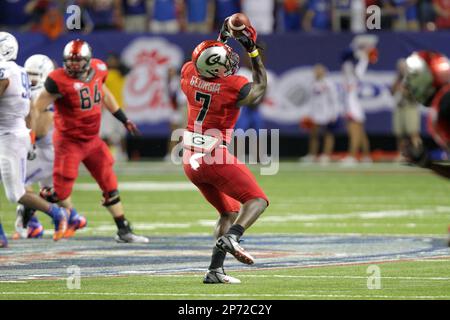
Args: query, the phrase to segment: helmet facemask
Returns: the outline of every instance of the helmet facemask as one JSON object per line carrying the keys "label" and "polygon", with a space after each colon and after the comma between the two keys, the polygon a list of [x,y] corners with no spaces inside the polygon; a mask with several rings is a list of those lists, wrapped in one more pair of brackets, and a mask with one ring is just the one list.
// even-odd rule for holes
{"label": "helmet facemask", "polygon": [[29,80],[30,80],[31,86],[31,87],[35,87],[39,85],[42,81],[42,74],[37,72],[27,72]]}
{"label": "helmet facemask", "polygon": [[24,67],[28,75],[32,88],[37,87],[44,85],[44,83],[49,73],[54,70],[54,65],[50,58],[44,55],[40,54],[36,54],[29,57],[25,62]]}
{"label": "helmet facemask", "polygon": [[90,65],[90,61],[84,58],[70,58],[64,60],[64,68],[69,76],[73,77],[74,78],[80,78],[83,74],[89,70]]}
{"label": "helmet facemask", "polygon": [[225,74],[225,76],[229,76],[235,74],[239,69],[239,65],[240,59],[239,55],[235,52],[228,46],[226,45],[227,50],[228,52],[227,56],[226,67],[228,71]]}
{"label": "helmet facemask", "polygon": [[66,72],[70,77],[80,79],[90,68],[90,63],[92,56],[92,51],[90,47],[87,42],[78,39],[70,42],[65,46],[63,54],[63,60],[64,68]]}

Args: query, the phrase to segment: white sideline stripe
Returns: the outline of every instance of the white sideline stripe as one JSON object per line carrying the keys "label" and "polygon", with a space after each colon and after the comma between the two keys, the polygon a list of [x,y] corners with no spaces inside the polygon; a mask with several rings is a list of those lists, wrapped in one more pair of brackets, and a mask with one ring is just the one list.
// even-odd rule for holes
{"label": "white sideline stripe", "polygon": [[[353,218],[366,219],[378,219],[404,217],[417,217],[428,216],[431,214],[437,214],[450,213],[450,207],[437,206],[437,207],[427,209],[407,210],[376,211],[366,212],[351,212],[343,214],[337,214],[315,213],[311,214],[295,213],[279,216],[263,216],[259,221],[260,224],[275,223],[288,223],[294,221],[305,222],[305,226],[313,226],[320,223],[319,220],[336,220]],[[134,224],[134,228],[140,230],[149,230],[173,228],[174,229],[186,229],[194,226],[211,227],[215,226],[218,221],[214,220],[201,219],[191,223],[138,223]],[[377,224],[372,223],[356,222],[349,223],[343,222],[334,223],[331,221],[324,222],[344,227],[350,225],[361,225],[367,227],[371,227]],[[103,232],[115,231],[116,227],[110,224],[89,228],[89,230]],[[410,228],[416,228],[416,223],[404,223],[402,224],[395,224],[396,226],[401,225]],[[387,227],[393,224],[386,224]],[[312,223],[316,220],[316,224]]]}
{"label": "white sideline stripe", "polygon": [[[294,221],[305,222],[304,226],[308,227],[318,226],[324,224],[333,225],[338,227],[342,227],[358,225],[365,227],[370,227],[377,226],[377,223],[370,223],[357,221],[355,222],[335,222],[326,220],[339,220],[352,218],[367,219],[379,219],[405,217],[417,217],[428,216],[434,213],[442,214],[443,213],[450,213],[450,207],[438,207],[429,209],[405,210],[380,211],[362,212],[336,213],[337,214],[317,213],[305,214],[301,213],[297,214],[293,213],[281,216],[263,216],[258,222],[263,224],[272,223],[288,223]],[[214,227],[218,221],[214,220],[201,219],[191,223],[137,223],[133,225],[135,229],[142,230],[169,229],[167,228],[178,229],[185,229],[197,226],[208,227]],[[96,227],[92,227],[88,229],[100,232],[107,232],[116,230],[115,226],[110,224],[107,224]],[[397,226],[401,225],[410,228],[416,228],[418,224],[414,223],[391,224],[387,223],[384,226]],[[324,222],[320,222],[320,220],[325,220]],[[419,236],[425,236],[421,234]]]}
{"label": "white sideline stripe", "polygon": [[[349,223],[345,222],[331,222],[333,221],[318,222],[321,220],[336,220],[354,218],[373,220],[387,218],[410,217],[417,217],[428,216],[432,214],[443,214],[450,213],[450,207],[437,206],[432,208],[411,210],[390,210],[363,212],[352,212],[341,214],[313,213],[309,214],[301,213],[292,213],[280,216],[263,216],[259,221],[260,224],[277,223],[287,223],[295,221],[301,222],[305,222],[305,226],[310,226],[319,225],[324,223],[333,224],[337,226],[343,227],[351,225],[361,225],[367,227],[372,227],[378,224],[359,222],[358,221]],[[195,226],[212,227],[218,222],[214,220],[201,219],[191,223],[137,223],[133,225],[135,229],[144,231],[144,230],[167,229],[187,229]],[[89,227],[90,231],[105,232],[116,231],[116,226],[109,224],[102,225],[95,227]],[[416,228],[416,223],[395,224],[395,226],[401,225],[410,228]],[[82,185],[97,186],[96,184],[91,184],[87,183]],[[190,187],[195,188],[192,184],[186,183]],[[386,226],[391,226],[394,224],[386,224]],[[164,189],[153,189],[160,191]],[[142,184],[138,183],[135,187]],[[172,185],[174,183],[166,183]],[[421,234],[419,236],[426,236]],[[160,185],[158,182],[156,185]]]}
{"label": "white sideline stripe", "polygon": [[[143,231],[145,230],[166,229],[185,229],[189,228],[193,225],[189,223],[133,223],[133,227],[135,230],[139,230]],[[103,232],[107,232],[116,231],[117,229],[118,228],[114,225],[109,224],[107,225],[101,225],[97,227],[90,227],[89,229],[90,231]],[[79,230],[82,231],[84,230]]]}
{"label": "white sideline stripe", "polygon": [[[194,191],[198,189],[191,183],[186,182],[119,182],[119,189],[125,191]],[[99,186],[94,183],[80,183],[75,185],[75,189],[81,191],[99,191]]]}
{"label": "white sideline stripe", "polygon": [[68,296],[75,295],[88,295],[111,296],[162,296],[185,297],[190,297],[194,296],[201,297],[287,297],[310,298],[308,297],[317,298],[342,298],[365,299],[369,298],[392,299],[449,299],[450,295],[446,296],[407,296],[385,295],[356,295],[334,294],[215,294],[207,293],[209,294],[189,293],[143,293],[129,292],[119,293],[97,292],[77,292],[73,291],[71,292],[0,292],[0,295],[64,295]]}
{"label": "white sideline stripe", "polygon": [[[309,278],[313,279],[317,278],[318,279],[322,278],[326,279],[330,278],[331,279],[341,278],[346,279],[367,279],[367,276],[352,276],[330,275],[303,275],[305,276],[299,275],[241,275],[238,277],[259,278],[272,278],[270,277],[279,278]],[[382,274],[381,279],[406,280],[427,280],[446,281],[450,281],[450,277],[407,277],[401,276],[397,277],[383,276]]]}

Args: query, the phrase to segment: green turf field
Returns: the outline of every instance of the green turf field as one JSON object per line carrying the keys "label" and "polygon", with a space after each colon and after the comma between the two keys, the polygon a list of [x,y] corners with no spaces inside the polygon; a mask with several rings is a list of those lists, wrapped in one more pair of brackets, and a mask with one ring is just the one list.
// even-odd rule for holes
{"label": "green turf field", "polygon": [[[2,270],[14,267],[14,263],[8,264],[0,251],[0,299],[211,299],[450,299],[450,251],[444,245],[450,220],[450,182],[419,169],[391,164],[384,164],[343,169],[337,165],[325,166],[282,163],[278,174],[273,176],[259,176],[257,167],[253,168],[258,180],[271,201],[269,208],[246,234],[248,238],[278,235],[303,237],[320,235],[347,236],[388,237],[387,249],[390,237],[413,237],[417,243],[423,238],[434,239],[439,256],[422,256],[419,248],[416,258],[395,256],[375,262],[361,260],[324,263],[319,266],[302,265],[285,267],[272,264],[270,268],[252,268],[234,265],[228,273],[241,279],[240,285],[202,285],[202,271],[178,271],[152,275],[150,271],[144,275],[92,276],[82,277],[80,290],[68,290],[65,278],[57,277],[21,279],[1,279]],[[128,217],[132,222],[136,232],[151,237],[211,236],[216,214],[211,206],[207,204],[198,192],[190,187],[180,168],[167,164],[149,162],[118,167],[121,195]],[[91,177],[81,176],[73,197],[77,209],[89,219],[88,228],[76,234],[79,239],[96,236],[113,238],[115,227],[106,210],[100,205],[101,193],[93,190]],[[1,218],[8,235],[12,234],[15,215],[13,205],[7,204],[3,193],[0,194]],[[368,289],[368,266],[375,264],[380,270],[380,289]],[[209,262],[209,250],[203,250],[199,256],[193,255],[196,263],[206,269]],[[41,214],[41,220],[48,231],[53,229],[48,219]],[[327,242],[325,250],[333,253],[333,242]],[[186,253],[182,262],[189,264],[190,255]],[[303,253],[306,258],[319,253],[316,248],[310,255]],[[366,245],[362,242],[357,249],[363,251]],[[11,241],[9,250],[14,250],[15,242]],[[51,244],[50,240],[36,240]],[[51,232],[46,232],[46,238],[51,237]],[[39,255],[34,255],[32,259],[39,259]],[[373,245],[367,242],[367,248]]]}

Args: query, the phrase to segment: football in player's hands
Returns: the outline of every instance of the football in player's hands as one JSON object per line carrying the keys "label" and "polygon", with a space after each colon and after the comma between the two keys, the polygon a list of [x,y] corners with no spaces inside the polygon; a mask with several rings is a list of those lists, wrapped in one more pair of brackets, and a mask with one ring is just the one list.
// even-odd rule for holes
{"label": "football in player's hands", "polygon": [[242,31],[240,36],[235,39],[249,52],[252,52],[257,47],[256,44],[256,40],[257,36],[256,31],[253,27],[249,26]]}
{"label": "football in player's hands", "polygon": [[242,32],[244,31],[246,27],[251,27],[251,24],[249,19],[245,14],[241,13],[236,13],[234,14],[228,18],[228,29],[232,36],[235,38],[242,36]]}

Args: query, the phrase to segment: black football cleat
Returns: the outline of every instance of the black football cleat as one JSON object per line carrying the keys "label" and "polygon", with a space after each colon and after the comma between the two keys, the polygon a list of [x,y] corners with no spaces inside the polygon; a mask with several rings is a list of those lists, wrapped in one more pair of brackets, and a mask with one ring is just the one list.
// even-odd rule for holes
{"label": "black football cleat", "polygon": [[214,269],[214,270],[208,270],[203,280],[204,285],[205,284],[237,284],[242,282],[239,279],[226,275],[223,268]]}
{"label": "black football cleat", "polygon": [[220,249],[233,255],[236,259],[242,263],[250,265],[254,263],[254,258],[248,253],[240,246],[238,241],[234,235],[229,234],[225,234],[216,241],[216,247]]}

